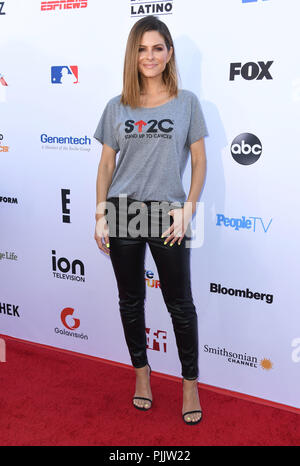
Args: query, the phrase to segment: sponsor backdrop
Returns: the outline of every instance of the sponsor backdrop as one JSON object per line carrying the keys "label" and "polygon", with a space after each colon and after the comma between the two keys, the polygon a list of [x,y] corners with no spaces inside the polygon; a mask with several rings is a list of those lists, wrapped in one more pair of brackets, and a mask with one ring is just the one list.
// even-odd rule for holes
{"label": "sponsor backdrop", "polygon": [[[174,38],[181,81],[180,87],[192,90],[200,99],[210,135],[205,139],[208,163],[205,187],[197,213],[191,225],[196,237],[192,243],[192,288],[199,321],[199,348],[200,382],[300,409],[299,384],[300,358],[300,319],[298,305],[299,275],[299,158],[298,129],[300,102],[300,65],[294,54],[294,45],[299,42],[299,0],[265,0],[209,0],[129,1],[71,0],[39,1],[6,0],[0,3],[0,102],[1,230],[0,265],[1,275],[0,322],[2,334],[131,365],[119,314],[117,288],[109,257],[100,251],[94,239],[96,196],[96,179],[101,147],[93,135],[107,101],[121,92],[124,53],[129,30],[137,19],[148,14],[157,14],[168,26]],[[181,372],[171,320],[162,297],[157,271],[148,246],[145,264],[147,337],[149,361],[155,371],[180,377]],[[184,186],[188,195],[190,179],[189,163],[184,174]]]}

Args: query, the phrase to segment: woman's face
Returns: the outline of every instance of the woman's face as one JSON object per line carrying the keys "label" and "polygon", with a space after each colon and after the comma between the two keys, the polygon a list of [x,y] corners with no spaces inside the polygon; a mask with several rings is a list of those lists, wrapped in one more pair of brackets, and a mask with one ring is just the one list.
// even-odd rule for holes
{"label": "woman's face", "polygon": [[139,48],[138,70],[144,77],[148,78],[152,78],[157,76],[163,72],[167,63],[170,59],[172,54],[172,46],[168,52],[163,36],[157,31],[148,31],[143,34]]}

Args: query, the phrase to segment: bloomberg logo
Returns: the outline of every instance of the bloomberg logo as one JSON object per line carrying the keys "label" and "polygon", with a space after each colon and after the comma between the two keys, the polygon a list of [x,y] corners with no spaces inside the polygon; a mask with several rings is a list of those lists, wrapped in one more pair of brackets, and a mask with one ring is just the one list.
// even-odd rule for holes
{"label": "bloomberg logo", "polygon": [[254,232],[258,230],[263,230],[266,234],[269,229],[273,219],[271,218],[269,222],[264,220],[260,217],[247,217],[243,216],[240,218],[234,218],[226,217],[222,214],[217,214],[217,221],[216,226],[221,226],[233,228],[234,230],[239,231],[240,229],[247,230]]}

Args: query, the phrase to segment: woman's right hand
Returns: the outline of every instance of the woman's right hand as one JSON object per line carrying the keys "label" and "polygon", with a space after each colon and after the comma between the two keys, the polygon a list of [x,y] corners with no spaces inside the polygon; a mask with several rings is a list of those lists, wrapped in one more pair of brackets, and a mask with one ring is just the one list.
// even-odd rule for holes
{"label": "woman's right hand", "polygon": [[100,214],[96,214],[96,220],[95,233],[94,237],[97,243],[99,248],[106,254],[109,255],[110,252],[109,247],[109,229],[106,218],[104,215]]}

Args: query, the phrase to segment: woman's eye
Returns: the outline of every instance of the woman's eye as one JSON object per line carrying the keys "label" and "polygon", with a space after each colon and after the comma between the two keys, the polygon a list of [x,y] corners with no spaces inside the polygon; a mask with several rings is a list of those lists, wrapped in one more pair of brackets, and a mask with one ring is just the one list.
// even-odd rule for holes
{"label": "woman's eye", "polygon": [[[155,50],[161,51],[164,49],[161,47],[156,47]],[[146,49],[142,48],[138,48],[140,49],[137,51],[142,52]]]}

